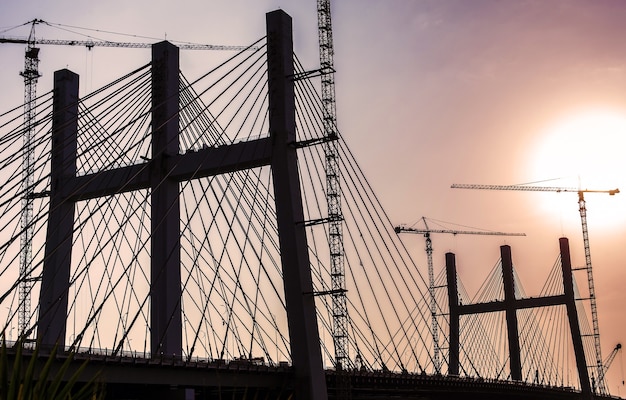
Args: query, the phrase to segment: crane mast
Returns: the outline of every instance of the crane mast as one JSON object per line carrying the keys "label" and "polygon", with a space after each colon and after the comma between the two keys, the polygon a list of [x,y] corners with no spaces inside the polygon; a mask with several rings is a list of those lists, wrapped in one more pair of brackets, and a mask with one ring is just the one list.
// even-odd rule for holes
{"label": "crane mast", "polygon": [[32,281],[31,277],[33,228],[32,224],[33,210],[33,176],[34,150],[32,144],[35,122],[36,95],[37,81],[40,76],[38,68],[39,62],[39,48],[35,46],[35,27],[41,20],[33,20],[25,54],[25,63],[24,70],[20,74],[24,79],[25,88],[24,95],[24,123],[22,157],[22,186],[20,191],[21,195],[20,242],[19,292],[18,331],[20,336],[25,335],[28,330],[30,322],[31,305],[30,296]]}
{"label": "crane mast", "polygon": [[333,339],[335,350],[335,363],[338,370],[346,368],[349,362],[348,345],[348,317],[345,284],[345,275],[342,225],[343,221],[341,205],[341,198],[340,177],[337,140],[337,123],[333,59],[334,54],[330,4],[330,0],[317,0],[319,51],[321,78],[321,96],[324,110],[323,121],[325,139],[324,143],[327,203],[328,207],[330,264],[333,319]]}
{"label": "crane mast", "polygon": [[511,233],[491,231],[470,231],[460,230],[438,229],[430,229],[424,216],[422,219],[425,229],[412,228],[400,226],[394,228],[396,233],[402,233],[423,234],[425,239],[425,249],[427,256],[429,287],[431,322],[431,328],[433,340],[433,361],[435,373],[440,375],[441,371],[440,355],[441,351],[439,343],[439,329],[437,319],[437,305],[435,293],[434,265],[432,256],[433,252],[431,233],[440,233],[457,235],[458,234],[489,235],[512,236],[525,236],[525,233]]}
{"label": "crane mast", "polygon": [[434,345],[434,366],[436,375],[441,373],[441,366],[439,356],[440,351],[438,327],[436,314],[437,312],[437,307],[435,295],[434,272],[432,241],[430,237],[430,233],[425,233],[425,237],[428,268],[429,288],[432,333]]}
{"label": "crane mast", "polygon": [[585,257],[585,269],[587,273],[587,278],[589,294],[589,301],[592,320],[595,355],[596,362],[595,366],[597,377],[599,393],[605,393],[606,389],[604,380],[605,370],[603,366],[599,328],[596,296],[592,268],[588,229],[587,222],[587,213],[584,193],[605,193],[612,196],[620,192],[618,188],[609,190],[597,190],[579,189],[564,187],[551,187],[516,185],[487,185],[465,184],[453,184],[451,188],[472,189],[497,190],[545,191],[558,192],[574,192],[578,194],[578,202],[581,221],[583,241]]}
{"label": "crane mast", "polygon": [[[434,270],[432,241],[430,235],[430,231],[424,216],[422,219],[426,229],[423,233],[425,238],[425,249],[427,256],[429,287],[431,322],[431,326],[434,350],[433,359],[434,369],[436,374],[441,374],[440,351],[441,351],[439,343],[439,332],[437,320],[437,306],[435,294],[435,285]],[[396,228],[397,232],[410,232],[408,229]]]}
{"label": "crane mast", "polygon": [[592,317],[592,321],[594,344],[596,359],[596,366],[598,381],[598,387],[601,393],[605,392],[604,376],[605,370],[602,359],[598,317],[597,312],[597,306],[591,259],[586,210],[586,203],[584,197],[583,191],[578,191],[578,198],[579,210],[581,221],[583,242],[585,257],[585,268],[587,275],[590,309]]}

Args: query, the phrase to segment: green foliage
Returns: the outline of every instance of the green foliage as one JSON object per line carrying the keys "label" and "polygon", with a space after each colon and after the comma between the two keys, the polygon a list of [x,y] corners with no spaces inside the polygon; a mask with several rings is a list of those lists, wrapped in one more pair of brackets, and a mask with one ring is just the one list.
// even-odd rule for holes
{"label": "green foliage", "polygon": [[6,342],[3,335],[0,353],[0,400],[99,400],[105,398],[101,385],[96,381],[97,375],[85,384],[77,385],[77,381],[87,365],[87,360],[70,376],[65,376],[74,358],[75,353],[71,352],[53,376],[53,367],[56,362],[57,350],[56,345],[51,351],[43,367],[39,371],[38,362],[40,349],[38,344],[34,347],[28,361],[24,351],[24,342],[20,339],[15,345],[15,357],[12,365],[10,365]]}

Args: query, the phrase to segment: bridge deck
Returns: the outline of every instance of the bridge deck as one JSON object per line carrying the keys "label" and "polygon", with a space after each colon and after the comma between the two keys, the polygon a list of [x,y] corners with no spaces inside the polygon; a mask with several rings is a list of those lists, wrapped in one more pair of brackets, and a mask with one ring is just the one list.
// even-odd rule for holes
{"label": "bridge deck", "polygon": [[[159,359],[86,353],[77,353],[68,371],[68,377],[87,360],[87,365],[79,381],[86,382],[96,375],[106,386],[107,399],[184,399],[194,396],[206,397],[223,396],[233,399],[253,398],[286,399],[293,395],[294,375],[292,367],[286,364],[271,366],[252,360],[204,360],[184,361],[176,358],[166,357]],[[519,382],[474,378],[374,371],[348,371],[350,392],[352,400],[367,399],[436,399],[440,400],[465,399],[484,399],[543,400],[584,400],[583,395],[572,388],[535,385]],[[329,399],[338,399],[338,374],[333,370],[326,370]],[[61,354],[57,358],[56,369],[68,358],[68,354]],[[39,354],[39,368],[43,367],[48,358],[47,354]],[[15,354],[14,349],[8,349],[9,366]],[[595,399],[617,399],[610,396],[596,396]]]}

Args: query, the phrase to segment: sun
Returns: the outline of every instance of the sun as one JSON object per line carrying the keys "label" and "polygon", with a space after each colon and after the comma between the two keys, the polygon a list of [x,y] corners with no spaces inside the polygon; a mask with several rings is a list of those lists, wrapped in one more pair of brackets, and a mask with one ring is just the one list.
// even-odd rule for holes
{"label": "sun", "polygon": [[[620,225],[626,223],[626,115],[608,111],[591,111],[570,116],[548,127],[541,132],[530,163],[531,174],[536,180],[553,179],[556,180],[544,183],[548,186],[560,186],[594,190],[606,190],[621,189],[622,193],[615,196],[604,194],[586,194],[586,201],[590,219],[595,224],[607,227]],[[564,198],[564,194],[557,194],[550,196],[545,196],[541,206],[548,212],[567,206],[566,201],[574,202],[578,200],[574,193],[571,200]]]}

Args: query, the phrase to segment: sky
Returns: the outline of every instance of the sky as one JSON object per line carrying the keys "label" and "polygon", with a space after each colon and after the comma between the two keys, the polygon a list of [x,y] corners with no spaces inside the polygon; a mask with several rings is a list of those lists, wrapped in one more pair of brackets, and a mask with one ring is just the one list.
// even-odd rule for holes
{"label": "sky", "polygon": [[[590,244],[604,358],[618,342],[626,341],[626,289],[626,156],[626,54],[624,50],[626,3],[620,0],[344,0],[332,2],[338,121],[340,130],[394,224],[414,225],[422,216],[459,225],[463,228],[526,233],[527,237],[433,236],[436,272],[444,265],[444,252],[456,252],[460,278],[472,294],[499,258],[499,245],[511,244],[514,264],[528,295],[537,295],[558,254],[558,237],[569,236],[574,267],[585,263],[576,194],[463,190],[449,188],[452,183],[513,184],[540,182],[545,185],[602,189],[620,188],[625,192],[614,196],[591,194],[586,195]],[[28,36],[28,25],[6,31],[36,18],[64,26],[66,30],[39,25],[36,34],[47,39],[87,39],[70,33],[83,26],[96,39],[151,42],[163,39],[212,44],[247,45],[264,35],[265,13],[280,7],[294,18],[295,49],[306,68],[318,67],[316,0],[148,1],[4,0],[0,8],[0,36]],[[40,52],[40,93],[50,90],[53,71],[68,67],[81,75],[83,90],[95,89],[148,60],[148,50],[46,47]],[[0,111],[14,107],[22,101],[23,46],[3,43],[0,47]],[[608,373],[611,393],[626,397],[623,368],[619,356]],[[425,266],[424,241],[420,236],[403,237],[418,264]],[[183,55],[183,68],[195,69],[190,56]],[[128,33],[136,37],[111,35],[106,32]],[[586,278],[583,274],[575,276],[582,287]]]}

